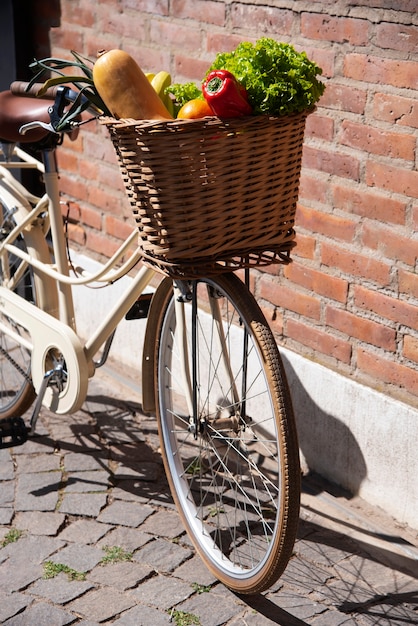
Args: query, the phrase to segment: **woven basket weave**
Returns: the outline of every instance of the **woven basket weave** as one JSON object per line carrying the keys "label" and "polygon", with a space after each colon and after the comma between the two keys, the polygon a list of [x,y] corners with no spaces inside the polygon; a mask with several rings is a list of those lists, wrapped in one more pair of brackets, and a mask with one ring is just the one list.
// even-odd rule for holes
{"label": "woven basket weave", "polygon": [[198,120],[178,120],[167,122],[156,122],[103,118],[102,122],[108,127],[118,159],[125,186],[139,229],[139,242],[146,263],[171,276],[191,277],[247,267],[289,262],[294,240],[294,219],[299,183],[303,140],[306,117],[311,111],[283,117],[254,116],[224,120],[212,116]]}

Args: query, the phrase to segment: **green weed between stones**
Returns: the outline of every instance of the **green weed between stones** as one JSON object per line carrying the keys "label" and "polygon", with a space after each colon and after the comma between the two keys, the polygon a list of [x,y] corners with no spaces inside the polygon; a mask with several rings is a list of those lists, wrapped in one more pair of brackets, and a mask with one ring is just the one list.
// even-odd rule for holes
{"label": "green weed between stones", "polygon": [[192,583],[191,586],[196,593],[198,594],[207,593],[211,591],[211,585],[202,585],[198,583]]}
{"label": "green weed between stones", "polygon": [[191,613],[186,612],[173,609],[170,612],[170,621],[174,621],[177,626],[201,626],[199,618],[195,615]]}
{"label": "green weed between stones", "polygon": [[49,579],[53,578],[59,574],[63,573],[67,574],[69,580],[84,581],[86,578],[86,572],[80,572],[66,565],[61,563],[56,563],[51,561],[47,561],[43,564],[44,572],[43,579]]}
{"label": "green weed between stones", "polygon": [[125,561],[132,561],[132,552],[129,552],[120,547],[116,546],[104,546],[103,549],[106,554],[101,560],[101,564],[105,565],[107,564]]}
{"label": "green weed between stones", "polygon": [[1,543],[1,547],[4,547],[9,544],[15,542],[22,536],[23,532],[23,531],[16,528],[11,528],[5,536]]}

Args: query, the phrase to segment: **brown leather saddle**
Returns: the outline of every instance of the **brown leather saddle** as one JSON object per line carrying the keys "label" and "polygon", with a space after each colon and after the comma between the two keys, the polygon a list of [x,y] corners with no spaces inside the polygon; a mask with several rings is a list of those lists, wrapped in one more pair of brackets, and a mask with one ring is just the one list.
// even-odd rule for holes
{"label": "brown leather saddle", "polygon": [[47,124],[51,123],[48,111],[52,104],[51,100],[36,98],[18,96],[13,94],[9,90],[0,92],[0,141],[11,143],[35,143],[41,140],[47,136],[49,132],[40,127],[29,131],[25,134],[20,134],[19,129],[25,124],[35,121],[40,121]]}

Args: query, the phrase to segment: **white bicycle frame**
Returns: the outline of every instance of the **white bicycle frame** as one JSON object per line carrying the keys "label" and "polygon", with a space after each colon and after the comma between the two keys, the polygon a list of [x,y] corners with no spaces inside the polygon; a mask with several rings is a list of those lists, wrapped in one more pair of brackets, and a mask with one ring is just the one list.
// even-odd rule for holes
{"label": "white bicycle frame", "polygon": [[[65,236],[62,220],[57,171],[54,150],[47,153],[44,165],[17,147],[14,152],[20,160],[2,163],[0,167],[0,185],[2,195],[14,209],[17,226],[0,245],[0,258],[4,258],[5,252],[11,253],[22,260],[21,271],[29,264],[33,269],[38,301],[35,306],[12,291],[13,284],[0,287],[0,310],[3,315],[14,320],[28,331],[30,340],[14,332],[13,339],[18,341],[32,353],[32,378],[35,390],[39,394],[43,385],[48,357],[54,351],[62,355],[70,374],[63,392],[58,394],[47,388],[42,404],[60,415],[76,411],[84,401],[87,393],[88,378],[92,376],[95,370],[94,357],[112,334],[121,320],[156,274],[154,270],[144,267],[137,272],[130,286],[99,323],[95,331],[84,345],[77,335],[72,292],[72,286],[99,282],[110,283],[129,272],[140,259],[140,253],[137,248],[127,261],[116,267],[119,261],[136,240],[137,232],[133,232],[112,257],[97,273],[89,274],[81,268],[77,268],[77,275],[71,275],[67,256]],[[36,199],[9,173],[10,168],[34,168],[43,173],[46,193],[32,208],[32,203]],[[24,234],[27,251],[23,251],[14,243],[19,234]],[[50,228],[54,260],[52,264],[45,234]],[[0,323],[1,331],[11,334],[10,328]]]}

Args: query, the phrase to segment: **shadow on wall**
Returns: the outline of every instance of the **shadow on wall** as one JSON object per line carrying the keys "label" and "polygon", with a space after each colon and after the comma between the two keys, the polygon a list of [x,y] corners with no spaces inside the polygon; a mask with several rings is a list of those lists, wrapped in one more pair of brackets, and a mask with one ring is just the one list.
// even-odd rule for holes
{"label": "shadow on wall", "polygon": [[28,2],[24,0],[5,0],[12,3],[14,28],[16,63],[16,76],[11,79],[28,80],[32,79],[32,73],[28,67],[35,57],[39,59],[50,56],[51,52],[50,43],[50,30],[61,25],[61,0],[32,0]]}
{"label": "shadow on wall", "polygon": [[[281,353],[290,388],[298,431],[299,443],[302,454],[302,466],[304,471],[316,472],[331,482],[344,488],[354,495],[358,494],[362,481],[367,477],[367,469],[364,457],[356,440],[347,425],[318,406],[306,390],[286,356]],[[335,389],[322,389],[325,395],[335,394]]]}

